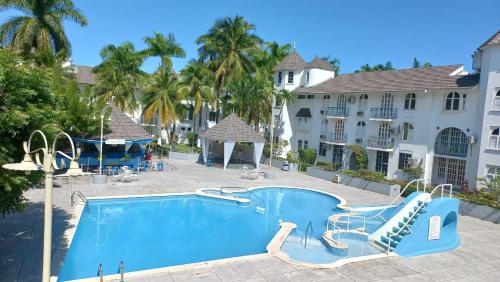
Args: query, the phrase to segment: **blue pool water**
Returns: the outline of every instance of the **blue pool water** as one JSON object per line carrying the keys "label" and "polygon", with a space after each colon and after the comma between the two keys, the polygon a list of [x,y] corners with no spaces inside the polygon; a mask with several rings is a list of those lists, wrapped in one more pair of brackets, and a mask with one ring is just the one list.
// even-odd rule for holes
{"label": "blue pool water", "polygon": [[[287,188],[259,188],[250,193],[241,193],[240,196],[250,198],[252,203],[242,203],[193,195],[99,200],[90,200],[83,212],[74,237],[59,275],[59,281],[71,280],[96,276],[98,265],[102,263],[105,275],[117,273],[120,261],[124,260],[126,272],[262,253],[266,253],[266,247],[277,231],[281,220],[295,223],[299,226],[282,248],[290,252],[291,257],[301,259],[294,253],[307,253],[315,258],[319,249],[307,248],[305,252],[298,252],[299,248],[304,249],[297,240],[310,221],[313,226],[315,243],[320,244],[319,238],[325,229],[326,220],[330,215],[343,211],[336,207],[341,202],[336,198],[326,194],[308,190]],[[265,207],[265,213],[257,212],[257,207]],[[339,258],[329,257],[324,260],[334,260]],[[328,250],[323,246],[323,253]]]}

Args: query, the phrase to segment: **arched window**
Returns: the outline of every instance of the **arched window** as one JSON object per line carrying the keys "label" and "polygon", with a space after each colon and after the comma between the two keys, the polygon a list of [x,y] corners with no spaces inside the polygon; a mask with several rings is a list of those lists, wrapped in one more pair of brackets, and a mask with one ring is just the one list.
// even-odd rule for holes
{"label": "arched window", "polygon": [[459,110],[460,106],[460,94],[456,92],[452,92],[448,94],[445,99],[445,110]]}
{"label": "arched window", "polygon": [[498,90],[494,98],[493,107],[494,110],[496,111],[500,111],[500,90]]}
{"label": "arched window", "polygon": [[409,110],[413,110],[415,109],[416,101],[416,97],[415,93],[408,93],[405,98],[404,107],[404,109]]}
{"label": "arched window", "polygon": [[498,128],[493,128],[490,135],[489,144],[489,149],[499,150],[500,148],[500,128],[496,127]]}
{"label": "arched window", "polygon": [[363,121],[359,121],[357,124],[357,135],[360,137],[364,136],[366,125],[367,124]]}
{"label": "arched window", "polygon": [[449,127],[444,129],[437,135],[435,143],[435,151],[437,154],[461,157],[466,157],[468,150],[468,139],[466,134],[462,130],[453,127]]}
{"label": "arched window", "polygon": [[359,108],[366,108],[367,104],[368,98],[367,94],[362,94],[361,96],[360,94],[359,101],[359,105],[358,103]]}

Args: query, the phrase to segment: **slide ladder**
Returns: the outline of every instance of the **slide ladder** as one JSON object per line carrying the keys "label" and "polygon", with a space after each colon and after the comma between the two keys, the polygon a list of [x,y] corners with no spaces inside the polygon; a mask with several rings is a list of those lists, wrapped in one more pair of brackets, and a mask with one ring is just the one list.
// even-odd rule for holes
{"label": "slide ladder", "polygon": [[441,192],[441,197],[443,197],[445,187],[449,187],[449,195],[451,198],[452,188],[452,184],[442,184],[437,186],[429,193],[418,193],[410,195],[411,199],[405,205],[401,210],[376,231],[368,237],[377,245],[381,247],[389,253],[395,249],[404,237],[412,232],[412,226],[419,217],[421,215],[427,212],[428,203],[432,201],[432,197],[437,191]]}

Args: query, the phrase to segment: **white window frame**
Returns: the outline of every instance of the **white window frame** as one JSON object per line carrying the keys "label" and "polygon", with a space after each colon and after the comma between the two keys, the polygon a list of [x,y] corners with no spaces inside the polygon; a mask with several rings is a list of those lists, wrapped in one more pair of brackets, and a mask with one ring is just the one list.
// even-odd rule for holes
{"label": "white window frame", "polygon": [[404,122],[401,136],[401,140],[404,141],[411,141],[413,140],[414,132],[414,124],[409,122]]}
{"label": "white window frame", "polygon": [[491,127],[488,141],[488,149],[496,150],[500,150],[500,127]]}
{"label": "white window frame", "polygon": [[294,73],[293,71],[289,71],[287,77],[287,84],[294,84]]}
{"label": "white window frame", "polygon": [[485,176],[488,181],[490,181],[496,176],[500,176],[500,166],[492,165],[487,165],[486,168]]}
{"label": "white window frame", "polygon": [[416,106],[416,94],[414,93],[409,93],[405,96],[404,105],[404,110],[415,110]]}
{"label": "white window frame", "polygon": [[500,89],[498,89],[493,99],[493,111],[500,111]]}
{"label": "white window frame", "polygon": [[[461,94],[455,91],[452,91],[444,96],[443,110],[448,111],[457,111],[464,110],[465,108],[466,98],[466,94],[464,94],[463,98],[463,100]],[[447,108],[447,104],[449,100],[450,102],[450,106],[451,107]],[[455,102],[457,105],[456,109],[455,107]]]}
{"label": "white window frame", "polygon": [[280,70],[277,75],[277,84],[280,85],[282,84],[283,76],[283,74]]}

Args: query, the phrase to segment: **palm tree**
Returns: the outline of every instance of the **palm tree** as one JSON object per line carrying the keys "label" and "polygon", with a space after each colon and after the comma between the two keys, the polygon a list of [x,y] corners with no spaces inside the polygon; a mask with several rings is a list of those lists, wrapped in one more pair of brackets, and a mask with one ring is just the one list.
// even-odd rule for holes
{"label": "palm tree", "polygon": [[272,82],[274,74],[274,67],[281,61],[291,52],[292,48],[290,44],[279,45],[278,43],[273,41],[274,42],[269,42],[265,43],[256,57],[256,61],[259,71],[266,73],[269,77],[270,81]]}
{"label": "palm tree", "polygon": [[184,49],[180,45],[175,39],[174,33],[167,34],[169,35],[165,37],[162,33],[156,32],[152,37],[145,37],[144,40],[148,47],[142,51],[144,55],[152,57],[156,56],[160,57],[161,61],[160,66],[168,69],[172,69],[172,64],[171,57],[182,58],[186,56]]}
{"label": "palm tree", "polygon": [[111,101],[123,111],[131,112],[136,109],[138,105],[135,96],[136,91],[140,85],[144,75],[140,68],[144,60],[144,56],[136,51],[133,44],[128,41],[118,46],[112,45],[105,46],[101,51],[102,63],[95,68],[97,82],[96,89],[96,93],[99,97],[99,101],[104,102]]}
{"label": "palm tree", "polygon": [[183,97],[189,97],[194,103],[194,117],[193,132],[199,133],[197,128],[198,120],[197,116],[201,111],[204,103],[212,103],[214,99],[213,91],[211,87],[211,73],[207,67],[201,62],[194,60],[190,60],[185,68],[181,72],[181,87],[179,91]]}
{"label": "palm tree", "polygon": [[209,67],[214,73],[215,81],[216,99],[216,120],[218,123],[220,110],[219,100],[227,81],[228,76],[240,77],[246,73],[252,73],[256,68],[255,64],[252,59],[252,55],[260,50],[258,46],[262,40],[251,32],[255,30],[255,26],[249,23],[239,16],[232,18],[228,17],[217,20],[207,34],[203,35],[196,40],[197,45],[201,45],[198,50],[201,59],[207,62]]}
{"label": "palm tree", "polygon": [[175,124],[179,113],[183,111],[185,107],[181,102],[182,98],[179,93],[179,83],[177,74],[173,70],[169,69],[160,68],[156,73],[151,76],[146,87],[145,86],[142,102],[144,106],[142,114],[146,123],[151,123],[154,117],[157,115],[159,116],[161,125],[167,130],[168,136],[171,136],[168,132],[170,125]]}
{"label": "palm tree", "polygon": [[73,21],[81,26],[87,26],[87,20],[75,6],[71,0],[0,0],[0,10],[9,9],[14,9],[23,13],[24,15],[13,16],[0,26],[0,43],[5,46],[20,52],[25,56],[41,51],[56,54],[60,53],[64,57],[69,57],[71,54],[71,46],[64,29],[63,22],[65,20]]}

